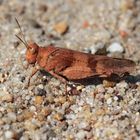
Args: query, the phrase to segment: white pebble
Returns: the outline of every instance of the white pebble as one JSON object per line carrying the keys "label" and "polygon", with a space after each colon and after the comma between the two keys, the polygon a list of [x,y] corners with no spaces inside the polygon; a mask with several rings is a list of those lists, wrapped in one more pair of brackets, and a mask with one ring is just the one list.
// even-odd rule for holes
{"label": "white pebble", "polygon": [[117,101],[118,99],[118,97],[116,96],[114,96],[114,100]]}
{"label": "white pebble", "polygon": [[108,98],[107,100],[107,104],[110,105],[112,102],[112,98]]}
{"label": "white pebble", "polygon": [[86,135],[85,131],[81,130],[76,134],[76,137],[79,139],[84,139]]}
{"label": "white pebble", "polygon": [[4,107],[0,107],[0,112],[4,112],[5,110],[5,108]]}
{"label": "white pebble", "polygon": [[96,87],[98,92],[101,93],[105,92],[105,87],[104,89],[103,85],[97,85]]}
{"label": "white pebble", "polygon": [[82,101],[81,99],[78,103],[79,106],[82,106],[84,103],[83,99]]}
{"label": "white pebble", "polygon": [[103,43],[99,43],[95,45],[92,45],[90,48],[92,54],[95,54],[98,50],[103,48],[104,46],[104,44]]}
{"label": "white pebble", "polygon": [[122,53],[124,50],[125,49],[121,46],[122,45],[116,42],[112,43],[107,49],[107,51],[111,53],[118,52]]}
{"label": "white pebble", "polygon": [[6,95],[2,97],[2,101],[11,102],[13,101],[13,95],[9,94],[6,94]]}
{"label": "white pebble", "polygon": [[71,89],[71,87],[67,87],[67,91],[70,91]]}
{"label": "white pebble", "polygon": [[31,97],[31,96],[28,95],[24,98],[29,101]]}
{"label": "white pebble", "polygon": [[121,82],[115,85],[119,88],[126,88],[126,90],[129,86],[128,87],[128,82],[127,84],[125,81]]}
{"label": "white pebble", "polygon": [[114,89],[110,87],[109,87],[107,91],[107,93],[112,94],[114,91]]}
{"label": "white pebble", "polygon": [[41,89],[43,89],[43,85],[41,83],[38,87]]}
{"label": "white pebble", "polygon": [[35,112],[36,111],[36,107],[35,106],[31,106],[30,109],[31,112]]}
{"label": "white pebble", "polygon": [[12,131],[6,131],[5,134],[5,138],[8,139],[9,139],[13,138],[14,134]]}
{"label": "white pebble", "polygon": [[83,129],[87,127],[88,125],[88,123],[86,122],[82,122],[80,123],[79,123],[78,127],[80,128],[78,129]]}
{"label": "white pebble", "polygon": [[77,86],[76,89],[79,90],[77,91],[82,90],[83,86],[79,85],[81,86]]}
{"label": "white pebble", "polygon": [[13,100],[13,95],[9,93],[5,90],[3,89],[4,90],[0,90],[0,101],[12,102]]}
{"label": "white pebble", "polygon": [[16,114],[13,112],[9,112],[7,115],[10,120],[14,122],[16,121]]}
{"label": "white pebble", "polygon": [[76,117],[76,115],[72,114],[68,114],[70,115],[66,115],[66,118],[72,120],[74,120]]}
{"label": "white pebble", "polygon": [[96,49],[95,45],[94,45],[90,47],[91,53],[94,54],[97,52],[97,47]]}
{"label": "white pebble", "polygon": [[94,103],[93,98],[86,98],[87,104],[91,104],[89,105],[93,106],[93,101]]}
{"label": "white pebble", "polygon": [[140,114],[139,112],[136,112],[136,115],[139,116]]}
{"label": "white pebble", "polygon": [[123,110],[122,113],[123,115],[127,115],[128,114],[126,110]]}

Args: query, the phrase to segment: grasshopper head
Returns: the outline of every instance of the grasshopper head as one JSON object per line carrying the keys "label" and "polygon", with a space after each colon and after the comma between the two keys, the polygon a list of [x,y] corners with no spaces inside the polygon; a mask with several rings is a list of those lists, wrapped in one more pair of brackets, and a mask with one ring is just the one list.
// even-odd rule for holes
{"label": "grasshopper head", "polygon": [[38,54],[39,47],[36,43],[32,42],[30,42],[27,47],[26,54],[26,59],[29,64],[35,64],[36,63],[36,59]]}

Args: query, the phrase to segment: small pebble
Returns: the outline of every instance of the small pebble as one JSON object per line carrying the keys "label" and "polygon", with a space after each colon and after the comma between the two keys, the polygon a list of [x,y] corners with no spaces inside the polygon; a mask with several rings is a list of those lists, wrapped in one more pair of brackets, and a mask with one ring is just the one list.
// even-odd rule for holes
{"label": "small pebble", "polygon": [[0,100],[7,102],[13,102],[13,95],[9,94],[6,94],[3,96],[2,97]]}
{"label": "small pebble", "polygon": [[0,119],[0,126],[4,125],[5,122],[4,121]]}
{"label": "small pebble", "polygon": [[59,120],[57,121],[61,121],[65,118],[64,117],[61,113],[57,113],[55,114],[54,115],[54,119]]}
{"label": "small pebble", "polygon": [[5,108],[0,106],[0,112],[4,112],[5,110]]}
{"label": "small pebble", "polygon": [[36,129],[37,127],[38,126],[31,122],[33,121],[30,120],[26,120],[24,123],[24,125],[25,129],[31,131]]}
{"label": "small pebble", "polygon": [[82,25],[83,28],[88,28],[90,25],[88,21],[86,20],[85,20]]}
{"label": "small pebble", "polygon": [[47,102],[52,103],[54,102],[54,97],[50,95],[48,95],[47,98]]}
{"label": "small pebble", "polygon": [[96,88],[97,92],[100,93],[104,93],[105,91],[105,87],[104,89],[103,85],[97,85]]}
{"label": "small pebble", "polygon": [[9,119],[13,122],[17,121],[16,120],[16,114],[13,112],[9,112],[7,115]]}
{"label": "small pebble", "polygon": [[60,22],[56,24],[55,23],[54,29],[56,32],[62,35],[67,31],[68,27],[68,26],[67,22],[63,21]]}
{"label": "small pebble", "polygon": [[122,45],[116,42],[115,42],[111,44],[107,49],[108,52],[113,53],[117,52],[122,53],[124,50],[125,49],[121,46]]}
{"label": "small pebble", "polygon": [[50,109],[46,107],[44,107],[43,109],[42,107],[41,114],[44,114],[42,115],[47,116],[52,112],[51,109]]}
{"label": "small pebble", "polygon": [[123,115],[127,115],[129,113],[125,110],[123,110],[122,113]]}
{"label": "small pebble", "polygon": [[5,132],[5,137],[6,139],[10,139],[14,138],[14,133],[13,132],[8,130],[8,131]]}
{"label": "small pebble", "polygon": [[22,115],[22,116],[19,117],[22,118],[23,117],[25,119],[31,119],[33,116],[34,115],[33,112],[31,112],[27,110],[25,110]]}
{"label": "small pebble", "polygon": [[37,88],[43,89],[43,85],[41,84],[37,86],[39,87]]}
{"label": "small pebble", "polygon": [[112,94],[114,91],[114,89],[110,87],[107,89],[107,93]]}
{"label": "small pebble", "polygon": [[85,139],[86,136],[86,132],[82,130],[80,130],[76,135],[76,137],[80,140]]}
{"label": "small pebble", "polygon": [[35,106],[31,106],[30,109],[31,112],[35,112],[36,111],[36,107]]}
{"label": "small pebble", "polygon": [[36,93],[36,95],[41,96],[46,95],[46,91],[42,88],[37,88]]}
{"label": "small pebble", "polygon": [[99,50],[104,48],[104,44],[103,43],[100,43],[96,44],[95,46],[95,44],[90,47],[91,53],[94,54]]}
{"label": "small pebble", "polygon": [[6,81],[7,75],[2,73],[0,73],[0,83],[2,83]]}
{"label": "small pebble", "polygon": [[48,10],[48,6],[44,4],[40,4],[42,5],[39,5],[39,11],[43,12],[43,13],[47,11]]}
{"label": "small pebble", "polygon": [[67,86],[67,91],[70,91],[72,88],[69,86]]}
{"label": "small pebble", "polygon": [[36,96],[35,98],[35,102],[34,100],[35,104],[39,105],[42,104],[43,100],[43,97],[41,96]]}
{"label": "small pebble", "polygon": [[116,96],[114,96],[114,100],[117,101],[119,98]]}
{"label": "small pebble", "polygon": [[119,83],[116,85],[118,88],[126,88],[126,90],[129,86],[127,82],[123,81]]}
{"label": "small pebble", "polygon": [[136,112],[136,115],[139,116],[140,114],[139,112]]}
{"label": "small pebble", "polygon": [[59,99],[59,103],[64,104],[66,101],[66,97],[65,96],[61,96],[57,99]]}
{"label": "small pebble", "polygon": [[78,129],[83,129],[87,127],[88,125],[88,123],[84,121],[82,122],[80,122],[78,126],[80,128]]}
{"label": "small pebble", "polygon": [[112,98],[108,98],[107,100],[107,104],[110,105],[112,102]]}
{"label": "small pebble", "polygon": [[31,97],[32,96],[28,95],[24,98],[29,101],[31,98]]}
{"label": "small pebble", "polygon": [[103,83],[104,87],[113,87],[115,84],[115,82],[107,81],[108,80],[103,80]]}
{"label": "small pebble", "polygon": [[121,0],[120,6],[120,10],[121,8],[122,12],[127,12],[128,9],[132,9],[134,6],[134,2],[131,0],[123,0],[122,2]]}
{"label": "small pebble", "polygon": [[127,31],[123,30],[122,31],[120,28],[119,33],[122,38],[126,38],[128,35]]}
{"label": "small pebble", "polygon": [[83,89],[85,87],[81,85],[77,86],[76,88],[78,91]]}
{"label": "small pebble", "polygon": [[116,96],[114,96],[114,100],[117,101],[118,101],[119,98]]}
{"label": "small pebble", "polygon": [[58,97],[54,99],[55,103],[57,103],[64,104],[66,101],[66,97],[65,96],[61,96],[59,97]]}

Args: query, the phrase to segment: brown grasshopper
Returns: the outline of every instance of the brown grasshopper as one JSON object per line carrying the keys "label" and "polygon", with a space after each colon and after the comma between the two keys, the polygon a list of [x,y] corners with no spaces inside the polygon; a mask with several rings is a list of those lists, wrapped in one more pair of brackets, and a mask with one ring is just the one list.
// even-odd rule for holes
{"label": "brown grasshopper", "polygon": [[[23,34],[23,40],[18,36],[17,36],[25,45],[27,49],[26,52],[26,59],[29,65],[30,64],[34,64],[40,66],[35,69],[30,78],[29,83],[31,78],[38,70],[42,69],[48,72],[55,77],[64,82],[68,80],[78,80],[87,78],[95,76],[104,77],[108,77],[112,74],[116,74],[119,75],[127,73],[130,73],[133,69],[134,71],[135,64],[132,60],[115,58],[110,57],[101,55],[95,55],[76,51],[68,49],[56,47],[53,45],[42,47],[33,42],[27,43]],[[21,28],[17,20],[16,21],[21,31],[22,32]]]}

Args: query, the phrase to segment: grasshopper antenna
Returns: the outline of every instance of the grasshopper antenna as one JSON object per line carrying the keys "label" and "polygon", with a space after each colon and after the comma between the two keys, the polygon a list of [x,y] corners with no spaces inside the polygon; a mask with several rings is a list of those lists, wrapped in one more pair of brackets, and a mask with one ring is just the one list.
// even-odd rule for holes
{"label": "grasshopper antenna", "polygon": [[[20,24],[19,23],[16,17],[15,20],[20,30],[22,36],[22,38],[20,37],[17,34],[15,35],[25,46],[28,49],[28,47],[29,46],[25,38],[25,36],[21,28]],[[22,63],[22,61],[21,61],[21,64],[22,64],[23,68],[27,69],[28,68],[28,63],[27,66],[24,66],[24,64]],[[21,56],[20,56],[20,59],[21,59]],[[23,38],[23,39],[22,39]]]}
{"label": "grasshopper antenna", "polygon": [[[15,35],[26,46],[26,48],[28,48],[28,44],[25,38],[25,36],[18,21],[16,17],[15,20],[20,30],[20,31],[22,35],[22,38],[17,35]],[[23,38],[23,39],[22,39]]]}

